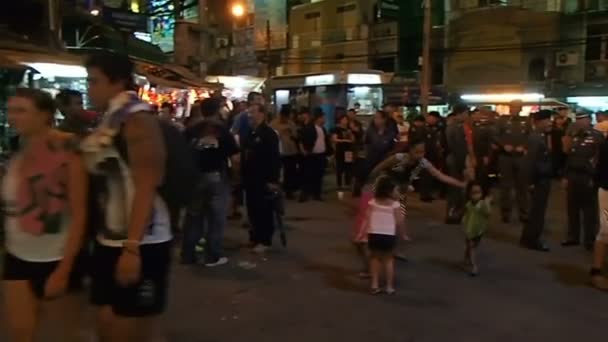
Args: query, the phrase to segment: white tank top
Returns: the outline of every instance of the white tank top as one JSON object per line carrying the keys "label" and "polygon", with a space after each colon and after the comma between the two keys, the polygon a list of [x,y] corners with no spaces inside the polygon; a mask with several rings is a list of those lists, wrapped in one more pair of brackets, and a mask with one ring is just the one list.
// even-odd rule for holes
{"label": "white tank top", "polygon": [[[102,123],[93,133],[83,140],[81,144],[82,155],[88,170],[93,174],[103,176],[101,191],[88,195],[95,197],[98,204],[102,209],[104,222],[103,227],[97,234],[97,239],[100,244],[111,247],[121,247],[128,236],[128,228],[134,193],[134,186],[130,169],[112,143],[114,134],[118,134],[117,131],[109,129]],[[145,231],[141,244],[155,244],[170,241],[172,237],[169,211],[163,199],[157,194],[155,199],[149,224]]]}
{"label": "white tank top", "polygon": [[[28,232],[20,227],[20,220],[15,216],[6,215],[4,220],[6,237],[5,246],[7,251],[11,254],[20,259],[31,262],[51,262],[61,260],[64,254],[64,249],[67,238],[67,232],[70,224],[69,215],[66,213],[61,217],[60,228],[57,232],[51,233],[43,233],[39,235],[35,235]],[[17,187],[19,181],[17,175],[21,161],[20,157],[16,156],[10,161],[8,169],[2,183],[2,197],[5,204],[7,213],[23,209],[14,207],[17,200]]]}

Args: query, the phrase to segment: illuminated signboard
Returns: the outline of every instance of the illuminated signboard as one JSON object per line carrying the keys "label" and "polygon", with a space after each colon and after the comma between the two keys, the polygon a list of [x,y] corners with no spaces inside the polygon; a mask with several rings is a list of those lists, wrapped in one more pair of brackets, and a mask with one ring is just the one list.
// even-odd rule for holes
{"label": "illuminated signboard", "polygon": [[354,73],[352,74],[348,74],[347,79],[347,83],[350,84],[381,84],[382,82],[381,76],[377,74],[358,74]]}
{"label": "illuminated signboard", "polygon": [[310,86],[325,85],[334,84],[335,82],[335,75],[331,74],[325,74],[321,75],[307,76],[305,79],[305,85]]}
{"label": "illuminated signboard", "polygon": [[151,34],[150,34],[146,32],[134,32],[134,36],[138,39],[147,42],[152,42],[152,39]]}
{"label": "illuminated signboard", "polygon": [[167,5],[167,0],[151,0],[150,3],[153,13],[158,13],[151,17],[149,24],[150,26],[149,32],[151,33],[151,42],[159,47],[164,52],[174,52],[174,36],[175,20],[172,9],[173,9],[173,5]]}

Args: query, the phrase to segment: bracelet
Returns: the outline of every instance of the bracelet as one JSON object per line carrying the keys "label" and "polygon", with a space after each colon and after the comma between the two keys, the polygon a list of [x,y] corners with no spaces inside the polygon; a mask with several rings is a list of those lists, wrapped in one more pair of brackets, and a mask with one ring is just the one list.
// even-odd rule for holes
{"label": "bracelet", "polygon": [[140,253],[139,249],[127,248],[129,247],[123,246],[123,252],[126,252],[133,255],[138,256],[140,255]]}
{"label": "bracelet", "polygon": [[122,244],[123,246],[123,247],[127,245],[133,245],[138,246],[142,243],[140,241],[136,240],[125,240],[125,242],[124,240]]}

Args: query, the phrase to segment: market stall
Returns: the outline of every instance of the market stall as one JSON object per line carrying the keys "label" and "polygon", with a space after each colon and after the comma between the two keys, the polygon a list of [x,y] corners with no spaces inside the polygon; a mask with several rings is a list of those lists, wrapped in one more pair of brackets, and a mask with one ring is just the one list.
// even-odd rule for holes
{"label": "market stall", "polygon": [[174,66],[158,65],[140,61],[135,61],[136,69],[138,74],[145,78],[146,82],[140,86],[139,91],[141,98],[148,102],[159,106],[165,103],[171,103],[175,108],[177,117],[188,116],[192,105],[195,101],[204,99],[209,97],[216,91],[221,90],[223,84],[214,84],[197,81],[194,75],[188,74],[187,71],[178,69]]}

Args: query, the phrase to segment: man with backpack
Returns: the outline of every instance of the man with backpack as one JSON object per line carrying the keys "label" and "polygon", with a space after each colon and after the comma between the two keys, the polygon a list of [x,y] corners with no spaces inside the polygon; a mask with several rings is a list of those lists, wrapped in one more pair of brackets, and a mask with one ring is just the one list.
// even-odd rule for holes
{"label": "man with backpack", "polygon": [[218,97],[203,99],[199,108],[204,120],[186,130],[186,138],[192,148],[200,174],[196,183],[196,195],[188,208],[184,228],[184,234],[182,243],[181,260],[182,264],[193,264],[197,262],[195,250],[198,242],[204,236],[206,241],[205,256],[205,266],[210,267],[225,265],[229,260],[223,255],[222,244],[228,211],[229,193],[229,168],[228,161],[231,161],[233,175],[238,175],[239,151],[235,140],[221,119],[220,114],[222,99]]}
{"label": "man with backpack", "polygon": [[133,81],[134,66],[128,57],[107,52],[100,52],[88,57],[85,64],[88,74],[89,98],[96,109],[105,114],[98,128],[81,143],[81,149],[87,168],[98,180],[90,193],[100,205],[98,214],[91,213],[91,223],[97,231],[91,266],[96,271],[92,273],[91,302],[99,307],[97,332],[101,341],[147,341],[158,335],[157,329],[159,325],[156,318],[165,311],[167,300],[172,234],[176,214],[190,195],[190,183],[195,176],[195,171],[187,145],[179,131],[151,114],[152,107],[138,98]]}

